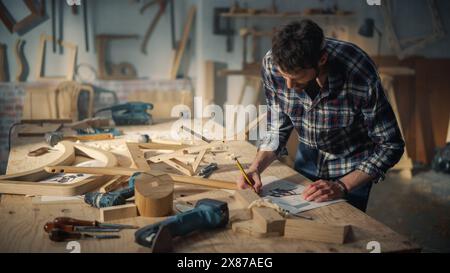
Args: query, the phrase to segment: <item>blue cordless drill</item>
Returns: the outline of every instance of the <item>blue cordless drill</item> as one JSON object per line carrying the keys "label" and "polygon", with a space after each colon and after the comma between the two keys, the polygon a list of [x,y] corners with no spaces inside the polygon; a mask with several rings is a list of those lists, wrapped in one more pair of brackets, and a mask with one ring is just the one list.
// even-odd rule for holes
{"label": "blue cordless drill", "polygon": [[229,210],[226,202],[210,199],[201,199],[196,204],[194,209],[185,212],[174,216],[172,216],[161,222],[144,227],[135,232],[135,242],[143,246],[152,248],[152,252],[172,252],[172,238],[183,236],[195,231],[218,228],[225,227],[229,220]]}

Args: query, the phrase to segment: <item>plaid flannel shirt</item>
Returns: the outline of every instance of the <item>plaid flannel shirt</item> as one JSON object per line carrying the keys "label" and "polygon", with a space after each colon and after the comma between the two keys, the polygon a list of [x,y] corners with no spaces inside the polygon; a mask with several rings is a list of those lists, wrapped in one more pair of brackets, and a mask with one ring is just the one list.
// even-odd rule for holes
{"label": "plaid flannel shirt", "polygon": [[272,150],[278,155],[286,153],[285,145],[294,127],[297,130],[299,141],[304,145],[318,151],[316,176],[325,179],[331,179],[343,176],[355,170],[359,170],[381,180],[388,169],[395,165],[400,159],[404,151],[404,143],[393,111],[385,95],[376,67],[368,55],[355,45],[349,43],[327,38],[325,47],[328,54],[328,79],[325,85],[313,101],[305,92],[298,93],[293,89],[288,89],[284,79],[272,61],[272,54],[270,50],[263,59],[262,78],[268,108],[267,123],[267,133],[259,145],[259,150]]}

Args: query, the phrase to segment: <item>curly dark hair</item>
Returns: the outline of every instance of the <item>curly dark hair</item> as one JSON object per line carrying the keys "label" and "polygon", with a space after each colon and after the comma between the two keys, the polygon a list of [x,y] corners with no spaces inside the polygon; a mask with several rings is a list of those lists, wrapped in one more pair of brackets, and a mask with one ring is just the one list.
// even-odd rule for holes
{"label": "curly dark hair", "polygon": [[318,62],[322,54],[322,46],[324,39],[323,30],[314,22],[310,20],[303,20],[301,21],[295,21],[283,26],[276,31],[272,41],[272,55],[274,63],[280,67],[285,73],[294,73],[301,69],[316,68]]}

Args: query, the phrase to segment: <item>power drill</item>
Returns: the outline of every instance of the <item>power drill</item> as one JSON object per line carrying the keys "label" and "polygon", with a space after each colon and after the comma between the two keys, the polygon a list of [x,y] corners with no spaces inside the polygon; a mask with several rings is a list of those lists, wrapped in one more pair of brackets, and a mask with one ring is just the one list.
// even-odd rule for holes
{"label": "power drill", "polygon": [[161,252],[154,249],[158,248],[165,252],[171,251],[172,247],[172,238],[180,236],[183,236],[195,231],[210,229],[225,227],[228,223],[229,219],[229,212],[227,203],[221,201],[210,199],[201,199],[196,204],[195,208],[191,210],[168,218],[164,221],[141,228],[135,232],[135,242],[146,247],[153,248],[153,252]]}

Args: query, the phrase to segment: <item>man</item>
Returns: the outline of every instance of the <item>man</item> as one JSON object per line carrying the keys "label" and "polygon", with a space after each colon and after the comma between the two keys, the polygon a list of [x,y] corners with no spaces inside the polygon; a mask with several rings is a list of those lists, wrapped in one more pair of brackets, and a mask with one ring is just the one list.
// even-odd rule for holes
{"label": "man", "polygon": [[[353,44],[324,37],[322,29],[315,23],[309,20],[287,24],[276,32],[272,41],[272,48],[263,58],[262,78],[268,109],[267,121],[268,125],[267,135],[260,143],[256,157],[247,171],[257,191],[261,189],[261,174],[278,156],[286,154],[286,143],[293,129],[297,130],[299,137],[299,143],[294,167],[299,173],[313,181],[303,192],[303,196],[307,201],[321,202],[344,198],[352,205],[363,211],[366,209],[372,183],[382,180],[387,170],[399,161],[404,151],[404,143],[394,113],[384,93],[375,65],[365,52]],[[237,181],[239,188],[248,187],[242,176]]]}

